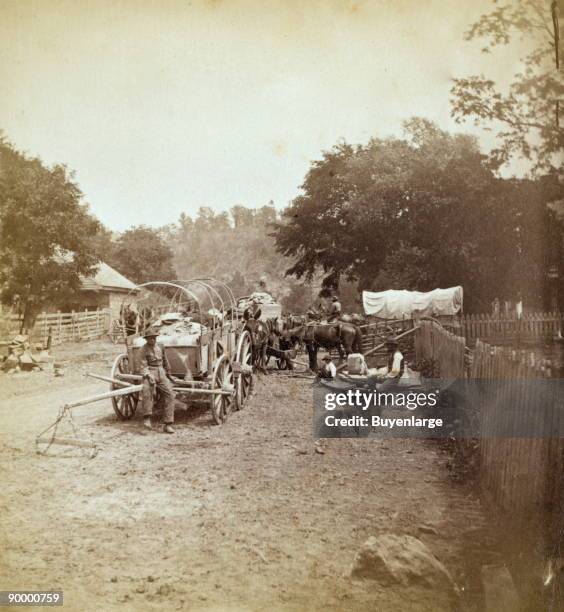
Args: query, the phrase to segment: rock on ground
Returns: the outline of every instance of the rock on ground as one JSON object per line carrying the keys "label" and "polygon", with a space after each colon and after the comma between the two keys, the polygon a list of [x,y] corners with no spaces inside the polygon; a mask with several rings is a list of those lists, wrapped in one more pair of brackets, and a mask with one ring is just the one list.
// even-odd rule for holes
{"label": "rock on ground", "polygon": [[357,553],[353,563],[352,576],[356,578],[363,578],[376,580],[384,585],[400,584],[404,586],[423,585],[433,589],[450,590],[452,594],[456,594],[456,587],[448,570],[432,553],[425,544],[416,538],[408,535],[383,534],[377,537],[373,536],[368,539]]}

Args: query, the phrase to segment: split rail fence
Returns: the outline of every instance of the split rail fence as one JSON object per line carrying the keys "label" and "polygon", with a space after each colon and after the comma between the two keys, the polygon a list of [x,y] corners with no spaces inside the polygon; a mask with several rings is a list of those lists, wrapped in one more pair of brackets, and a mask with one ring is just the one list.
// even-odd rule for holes
{"label": "split rail fence", "polygon": [[[29,336],[32,343],[41,343],[45,345],[50,337],[52,346],[65,342],[82,341],[96,339],[107,333],[109,329],[111,318],[109,309],[102,310],[64,313],[41,313],[36,319],[33,329],[25,331]],[[22,320],[22,315],[10,314],[0,316],[0,340],[4,345],[21,332]]]}

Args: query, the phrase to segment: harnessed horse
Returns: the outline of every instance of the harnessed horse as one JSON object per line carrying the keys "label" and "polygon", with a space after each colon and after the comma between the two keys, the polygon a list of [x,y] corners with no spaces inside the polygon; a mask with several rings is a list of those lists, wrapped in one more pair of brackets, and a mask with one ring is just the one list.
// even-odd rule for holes
{"label": "harnessed horse", "polygon": [[272,320],[264,321],[260,320],[261,312],[260,308],[256,310],[253,314],[249,308],[244,311],[243,318],[245,322],[244,330],[249,331],[251,337],[252,357],[252,364],[255,369],[267,374],[266,366],[267,360],[267,348],[273,332],[273,324]]}
{"label": "harnessed horse", "polygon": [[361,344],[362,336],[360,329],[351,323],[337,322],[330,324],[316,324],[302,325],[296,328],[282,332],[282,336],[291,340],[297,339],[303,341],[307,349],[310,363],[310,368],[315,371],[317,370],[317,356],[318,348],[322,347],[329,350],[336,348],[339,352],[341,359],[343,359],[349,354],[353,352],[362,352],[362,348]]}

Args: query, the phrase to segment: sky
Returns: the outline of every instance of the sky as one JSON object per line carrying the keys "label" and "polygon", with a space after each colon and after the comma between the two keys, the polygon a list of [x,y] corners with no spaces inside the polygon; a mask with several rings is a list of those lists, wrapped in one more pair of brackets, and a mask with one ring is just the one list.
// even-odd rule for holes
{"label": "sky", "polygon": [[458,126],[450,116],[449,93],[452,77],[483,73],[502,81],[515,72],[517,55],[505,53],[501,59],[480,53],[480,44],[464,42],[462,32],[492,4],[485,0],[0,0],[0,130],[17,148],[50,164],[63,163],[70,167],[94,214],[113,231],[141,224],[160,226],[176,221],[181,212],[194,216],[201,205],[221,212],[238,203],[255,208],[272,200],[279,209],[295,197],[311,162],[340,140],[363,144],[372,137],[401,136],[401,121],[415,115],[433,119],[444,129],[478,134],[485,149],[493,145],[492,136],[468,125]]}

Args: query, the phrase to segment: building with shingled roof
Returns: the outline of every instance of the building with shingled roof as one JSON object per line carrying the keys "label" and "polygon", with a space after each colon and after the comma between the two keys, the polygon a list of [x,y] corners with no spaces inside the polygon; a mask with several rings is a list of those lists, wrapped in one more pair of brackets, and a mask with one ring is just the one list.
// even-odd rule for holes
{"label": "building with shingled roof", "polygon": [[123,301],[130,292],[137,293],[136,284],[104,262],[100,262],[96,272],[93,276],[81,278],[81,291],[70,304],[65,305],[64,310],[68,312],[72,310],[76,311],[85,310],[109,309],[113,318],[118,318]]}

